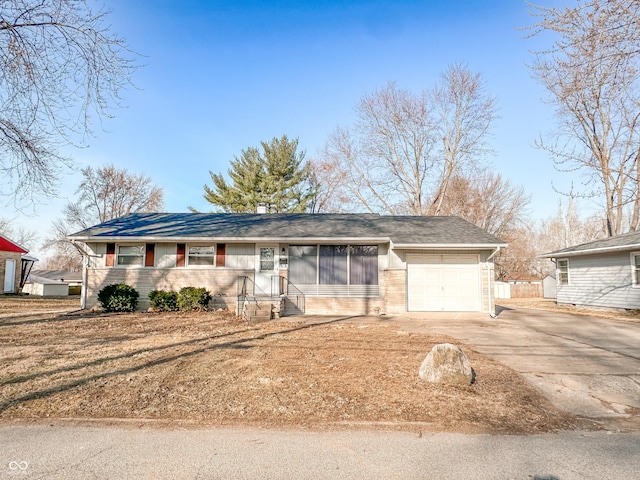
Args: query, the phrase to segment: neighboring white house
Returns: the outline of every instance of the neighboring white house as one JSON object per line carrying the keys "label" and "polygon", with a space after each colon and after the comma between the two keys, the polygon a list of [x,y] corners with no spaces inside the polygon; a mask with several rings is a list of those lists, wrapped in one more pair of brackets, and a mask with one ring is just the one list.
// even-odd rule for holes
{"label": "neighboring white house", "polygon": [[140,292],[140,308],[147,308],[149,292],[156,289],[177,291],[184,286],[205,287],[214,295],[213,307],[233,309],[240,297],[284,298],[285,313],[397,314],[409,311],[473,311],[493,313],[495,308],[493,293],[493,257],[506,243],[459,217],[387,216],[367,214],[241,214],[155,213],[151,214],[133,214],[95,226],[69,236],[71,240],[82,243],[86,257],[85,284],[81,304],[89,308],[97,302],[97,292],[110,283],[128,283]]}
{"label": "neighboring white house", "polygon": [[82,282],[82,273],[63,270],[32,270],[27,279],[22,291],[31,295],[44,296],[56,296],[79,295]]}
{"label": "neighboring white house", "polygon": [[544,254],[540,257],[552,259],[556,264],[557,303],[601,307],[632,309],[640,309],[640,230],[626,234],[595,241]]}
{"label": "neighboring white house", "polygon": [[52,280],[48,278],[39,276],[31,273],[23,287],[22,292],[30,295],[47,297],[56,296],[68,296],[69,292],[69,287],[68,283],[65,283],[58,280]]}

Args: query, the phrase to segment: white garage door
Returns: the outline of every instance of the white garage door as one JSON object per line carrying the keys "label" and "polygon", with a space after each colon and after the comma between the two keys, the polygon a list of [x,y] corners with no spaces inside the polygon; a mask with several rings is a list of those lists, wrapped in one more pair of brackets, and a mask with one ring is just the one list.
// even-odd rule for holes
{"label": "white garage door", "polygon": [[480,295],[480,281],[479,260],[477,255],[443,255],[422,254],[407,256],[408,311],[477,311],[481,310]]}

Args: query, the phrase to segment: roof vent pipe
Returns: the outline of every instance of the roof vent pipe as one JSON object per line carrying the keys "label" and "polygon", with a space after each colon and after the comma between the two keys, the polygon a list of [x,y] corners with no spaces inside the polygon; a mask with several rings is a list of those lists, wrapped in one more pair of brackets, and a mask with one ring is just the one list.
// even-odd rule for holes
{"label": "roof vent pipe", "polygon": [[266,204],[261,202],[262,203],[258,203],[256,211],[259,214],[266,214],[267,212],[267,206]]}

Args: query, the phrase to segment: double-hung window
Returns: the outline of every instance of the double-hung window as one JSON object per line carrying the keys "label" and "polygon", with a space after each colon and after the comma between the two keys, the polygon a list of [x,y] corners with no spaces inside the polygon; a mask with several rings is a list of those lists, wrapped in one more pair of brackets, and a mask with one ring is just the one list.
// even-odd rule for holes
{"label": "double-hung window", "polygon": [[569,259],[557,259],[558,285],[569,285]]}
{"label": "double-hung window", "polygon": [[144,257],[145,249],[144,245],[119,245],[117,253],[117,265],[122,266],[142,266],[144,263]]}
{"label": "double-hung window", "polygon": [[198,246],[192,245],[188,245],[188,266],[215,266],[216,249],[215,245]]}
{"label": "double-hung window", "polygon": [[632,281],[634,286],[640,287],[640,253],[631,253],[632,273]]}

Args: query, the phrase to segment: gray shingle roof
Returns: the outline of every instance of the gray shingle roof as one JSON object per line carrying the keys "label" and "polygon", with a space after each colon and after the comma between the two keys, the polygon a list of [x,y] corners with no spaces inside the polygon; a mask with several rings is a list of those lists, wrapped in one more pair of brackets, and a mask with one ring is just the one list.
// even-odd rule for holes
{"label": "gray shingle roof", "polygon": [[370,214],[226,214],[204,213],[146,213],[132,214],[94,226],[69,236],[73,239],[94,241],[159,239],[188,240],[207,238],[241,241],[263,239],[286,241],[291,240],[341,239],[358,240],[392,240],[395,244],[436,245],[467,245],[502,246],[506,245],[503,241],[459,217],[389,216]]}
{"label": "gray shingle roof", "polygon": [[59,281],[72,282],[78,282],[82,281],[82,272],[78,271],[56,270],[47,270],[33,269],[29,274],[32,275],[44,278],[51,280]]}
{"label": "gray shingle roof", "polygon": [[547,258],[555,258],[563,256],[569,256],[573,255],[603,253],[609,251],[619,251],[640,249],[640,231],[635,231],[625,234],[598,240],[570,247],[540,255],[540,257]]}

